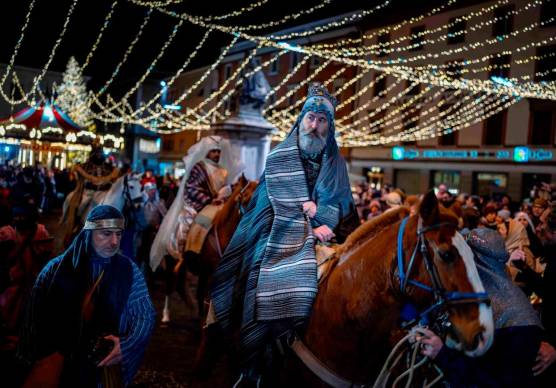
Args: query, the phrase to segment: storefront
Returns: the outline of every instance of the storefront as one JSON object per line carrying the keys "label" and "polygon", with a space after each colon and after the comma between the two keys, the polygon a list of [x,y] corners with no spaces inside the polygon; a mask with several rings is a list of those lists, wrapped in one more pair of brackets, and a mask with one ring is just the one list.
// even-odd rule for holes
{"label": "storefront", "polygon": [[483,195],[509,194],[515,200],[528,197],[528,192],[535,183],[556,181],[556,149],[552,147],[534,147],[517,146],[515,147],[481,148],[474,149],[464,148],[432,148],[409,147],[357,148],[351,149],[348,156],[350,173],[364,175],[373,169],[380,169],[384,184],[392,184],[403,189],[409,194],[421,194],[444,183],[453,194],[472,193]]}

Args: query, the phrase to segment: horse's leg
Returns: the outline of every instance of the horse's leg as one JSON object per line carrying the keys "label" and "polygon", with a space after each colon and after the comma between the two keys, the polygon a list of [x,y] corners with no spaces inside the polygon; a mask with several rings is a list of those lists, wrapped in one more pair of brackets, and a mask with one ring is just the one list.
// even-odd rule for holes
{"label": "horse's leg", "polygon": [[175,286],[175,277],[174,270],[175,260],[170,256],[168,255],[164,257],[165,263],[165,269],[164,273],[165,283],[165,299],[163,311],[162,323],[166,323],[170,322],[170,297],[174,290]]}
{"label": "horse's leg", "polygon": [[187,269],[186,262],[184,262],[188,259],[184,257],[184,261],[179,266],[177,273],[175,273],[176,285],[176,290],[178,294],[187,306],[189,304],[186,287],[187,285]]}
{"label": "horse's leg", "polygon": [[197,296],[198,310],[198,314],[202,323],[205,319],[205,301],[207,293],[208,277],[207,273],[202,269],[199,273],[198,279],[197,290],[196,296]]}

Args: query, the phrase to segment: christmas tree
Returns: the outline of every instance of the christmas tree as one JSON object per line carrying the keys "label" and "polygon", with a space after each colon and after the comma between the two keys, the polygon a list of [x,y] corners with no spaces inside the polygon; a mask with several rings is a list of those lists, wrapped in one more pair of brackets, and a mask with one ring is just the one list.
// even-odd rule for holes
{"label": "christmas tree", "polygon": [[88,127],[93,123],[92,118],[92,112],[87,101],[87,92],[85,82],[79,65],[75,58],[71,57],[68,62],[66,70],[63,75],[63,83],[56,87],[57,92],[56,103],[61,109],[67,113],[74,122],[83,127]]}

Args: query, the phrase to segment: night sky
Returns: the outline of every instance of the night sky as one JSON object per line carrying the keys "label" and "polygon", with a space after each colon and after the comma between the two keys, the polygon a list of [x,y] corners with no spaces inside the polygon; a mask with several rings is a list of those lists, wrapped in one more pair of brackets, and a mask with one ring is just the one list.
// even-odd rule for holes
{"label": "night sky", "polygon": [[[96,91],[107,80],[137,32],[147,11],[147,7],[141,7],[125,0],[119,0],[115,12],[96,53],[85,73],[92,77],[87,87]],[[43,67],[61,30],[72,0],[37,0],[24,41],[15,62],[18,65],[41,68]],[[81,65],[97,36],[105,17],[109,11],[113,0],[79,0],[64,38],[50,67],[51,71],[63,71],[69,57],[73,55]],[[116,95],[132,86],[157,54],[169,35],[177,20],[155,11],[139,42],[109,90],[111,94]],[[168,76],[178,69],[203,35],[204,29],[185,22],[168,51],[156,67],[152,77],[159,78]],[[218,21],[225,25],[254,24],[277,19],[284,15],[316,5],[319,1],[297,1],[269,0],[269,2],[244,16]],[[364,23],[371,27],[399,21],[431,9],[435,6],[447,2],[438,0],[418,1],[393,0],[386,8],[364,19]],[[30,0],[19,0],[11,3],[11,15],[4,14],[0,29],[2,40],[0,47],[0,62],[8,62],[18,38]],[[360,9],[368,9],[384,0],[333,0],[331,4],[314,13],[273,29],[256,31],[261,35],[285,28]],[[222,2],[184,0],[182,4],[170,8],[177,11],[185,11],[195,15],[221,15],[252,3],[255,0],[238,0]],[[212,36],[189,69],[212,63],[218,55],[222,46],[226,45],[232,38],[227,34],[216,32]],[[457,3],[469,3],[478,1],[461,1]]]}

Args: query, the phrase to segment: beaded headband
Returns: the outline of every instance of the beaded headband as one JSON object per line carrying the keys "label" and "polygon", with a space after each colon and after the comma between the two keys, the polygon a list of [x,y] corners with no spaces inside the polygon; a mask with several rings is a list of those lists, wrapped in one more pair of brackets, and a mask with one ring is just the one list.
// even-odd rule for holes
{"label": "beaded headband", "polygon": [[103,219],[91,221],[86,221],[83,230],[93,230],[106,229],[113,228],[124,229],[125,224],[125,220],[121,218],[116,218],[112,219]]}

